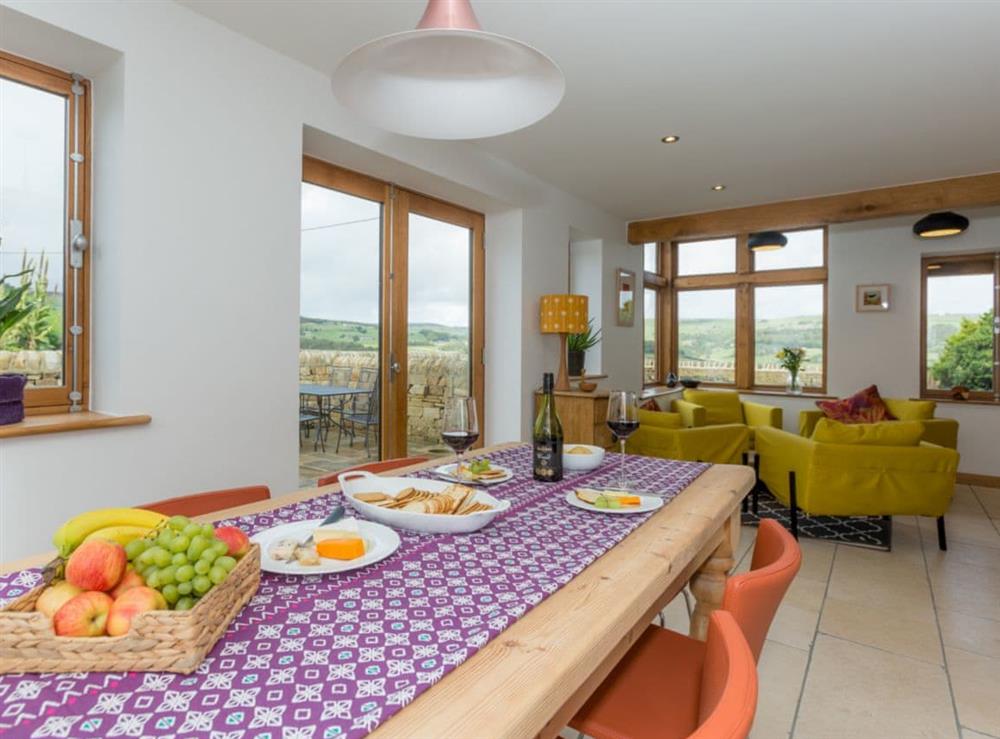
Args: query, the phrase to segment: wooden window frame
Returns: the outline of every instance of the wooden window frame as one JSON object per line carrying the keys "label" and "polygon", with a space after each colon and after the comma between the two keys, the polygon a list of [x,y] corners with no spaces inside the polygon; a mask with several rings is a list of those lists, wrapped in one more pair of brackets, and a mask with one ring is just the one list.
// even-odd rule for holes
{"label": "wooden window frame", "polygon": [[[66,174],[66,193],[64,253],[63,364],[62,385],[57,387],[26,387],[25,392],[26,415],[66,413],[74,406],[70,399],[73,362],[78,359],[80,400],[76,410],[89,410],[90,394],[90,248],[82,252],[83,264],[78,285],[74,286],[69,265],[70,256],[69,221],[73,216],[72,207],[74,195],[79,197],[79,214],[83,224],[83,234],[89,241],[91,234],[91,107],[90,84],[88,80],[78,80],[84,91],[80,99],[79,134],[75,132],[71,119],[71,105],[67,105]],[[68,73],[0,51],[0,77],[70,99],[74,78]],[[74,300],[79,307],[78,324],[81,328],[77,342],[78,357],[74,357],[74,345],[71,332]],[[83,158],[79,165],[76,194],[68,155],[74,152],[82,154]]]}
{"label": "wooden window frame", "polygon": [[[678,372],[677,300],[679,292],[714,289],[735,289],[735,375],[733,383],[701,383],[707,387],[718,387],[752,393],[783,391],[783,386],[755,383],[755,337],[754,288],[820,284],[823,288],[823,358],[822,365],[823,381],[821,386],[804,389],[802,395],[826,395],[828,383],[828,324],[829,302],[828,277],[828,228],[824,225],[785,229],[785,233],[821,229],[823,233],[823,266],[755,271],[753,254],[747,246],[749,232],[722,234],[714,233],[701,237],[689,237],[661,243],[661,273],[665,275],[663,291],[664,320],[658,335],[658,351],[672,371]],[[684,242],[736,238],[736,272],[680,276],[676,275],[677,247]]]}
{"label": "wooden window frame", "polygon": [[[643,335],[642,346],[643,388],[663,386],[665,369],[668,365],[663,343],[663,324],[668,315],[667,302],[667,289],[668,281],[663,275],[665,271],[665,258],[664,245],[659,242],[648,242],[655,243],[658,251],[657,260],[658,272],[643,271],[643,289],[655,290],[655,356],[654,360],[655,380],[651,382],[646,382],[645,373],[645,329],[643,325]],[[645,322],[645,293],[643,318]]]}
{"label": "wooden window frame", "polygon": [[[993,308],[995,318],[1000,315],[1000,250],[958,254],[934,255],[924,255],[921,260],[920,342],[920,363],[919,367],[920,381],[920,397],[925,399],[942,400],[949,400],[953,398],[950,390],[927,388],[927,382],[927,285],[931,270],[928,270],[928,265],[945,263],[958,264],[965,262],[982,262],[990,259],[993,263]],[[1000,338],[994,332],[993,361],[993,392],[969,391],[969,401],[992,404],[1000,404]],[[988,274],[981,271],[975,274]]]}

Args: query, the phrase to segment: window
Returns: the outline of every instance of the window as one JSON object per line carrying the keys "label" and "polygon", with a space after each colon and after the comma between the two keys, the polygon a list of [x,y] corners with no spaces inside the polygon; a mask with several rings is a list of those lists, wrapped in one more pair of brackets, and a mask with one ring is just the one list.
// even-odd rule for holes
{"label": "window", "polygon": [[736,271],[736,238],[730,238],[711,240],[677,243],[677,276],[731,273]]}
{"label": "window", "polygon": [[669,325],[662,325],[658,334],[663,369],[706,383],[751,390],[784,389],[787,372],[778,364],[775,354],[783,347],[806,348],[806,357],[800,377],[806,390],[825,393],[826,228],[784,232],[789,242],[783,250],[752,253],[747,246],[748,234],[675,243],[661,253],[666,292],[665,309],[672,317]]}
{"label": "window", "polygon": [[678,365],[681,369],[681,376],[711,383],[735,384],[736,342],[736,291],[732,289],[716,290],[696,290],[680,292],[677,297],[677,323]]}
{"label": "window", "polygon": [[655,243],[646,243],[643,248],[644,250],[644,271],[650,273],[659,274],[659,244]]}
{"label": "window", "polygon": [[655,385],[664,382],[666,362],[662,354],[663,343],[660,339],[661,328],[664,322],[662,313],[663,297],[667,280],[662,276],[663,256],[663,245],[654,242],[643,244],[644,270],[643,316],[643,385]]}
{"label": "window", "polygon": [[644,332],[643,355],[643,381],[646,385],[658,383],[662,378],[658,369],[657,353],[656,349],[658,289],[646,287],[644,291]]}
{"label": "window", "polygon": [[971,399],[1000,402],[1000,349],[997,338],[1000,331],[1000,252],[970,255],[923,258],[923,305],[921,355],[921,394],[930,397],[950,397],[954,388],[965,387]]}
{"label": "window", "polygon": [[16,301],[21,318],[0,334],[0,372],[27,375],[26,404],[31,413],[65,411],[87,407],[89,362],[88,287],[88,251],[71,247],[89,236],[89,179],[90,155],[88,150],[89,86],[86,81],[75,82],[70,75],[0,52],[0,267],[0,276],[6,277],[0,289],[0,296]]}

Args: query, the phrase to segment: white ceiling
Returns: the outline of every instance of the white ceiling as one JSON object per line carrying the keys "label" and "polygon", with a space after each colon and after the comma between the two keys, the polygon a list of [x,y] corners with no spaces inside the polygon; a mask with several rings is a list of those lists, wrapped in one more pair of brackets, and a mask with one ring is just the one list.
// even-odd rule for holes
{"label": "white ceiling", "polygon": [[[473,0],[484,29],[528,41],[555,59],[565,72],[568,92],[554,114],[527,130],[479,142],[481,146],[556,185],[629,219],[716,209],[1000,170],[1000,2],[714,2],[672,2],[612,0],[528,2]],[[327,74],[350,49],[380,35],[414,27],[424,8],[421,1],[378,2],[369,0],[180,0],[185,6]],[[661,145],[660,136],[673,133],[682,137],[678,144]],[[715,182],[728,185],[722,194],[709,191]]]}

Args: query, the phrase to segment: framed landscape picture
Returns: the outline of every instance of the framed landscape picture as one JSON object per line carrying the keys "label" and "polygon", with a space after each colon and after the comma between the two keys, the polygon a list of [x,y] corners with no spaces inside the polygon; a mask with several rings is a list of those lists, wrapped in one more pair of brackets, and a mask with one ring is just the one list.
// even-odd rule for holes
{"label": "framed landscape picture", "polygon": [[873,284],[869,285],[858,285],[856,288],[856,312],[883,312],[889,310],[890,302],[890,285],[886,284]]}
{"label": "framed landscape picture", "polygon": [[636,272],[619,268],[617,272],[618,307],[618,325],[630,327],[634,325],[635,309]]}

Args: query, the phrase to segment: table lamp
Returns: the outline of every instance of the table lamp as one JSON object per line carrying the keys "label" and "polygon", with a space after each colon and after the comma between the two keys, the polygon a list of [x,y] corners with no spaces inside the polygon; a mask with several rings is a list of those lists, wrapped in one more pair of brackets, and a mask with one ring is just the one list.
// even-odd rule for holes
{"label": "table lamp", "polygon": [[555,333],[560,334],[560,366],[554,390],[570,390],[567,368],[567,335],[573,333],[584,333],[588,327],[588,297],[584,295],[554,294],[552,295],[542,295],[540,303],[540,325],[542,334]]}

